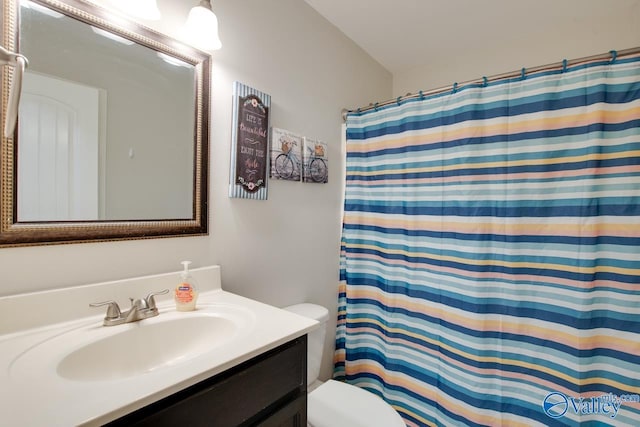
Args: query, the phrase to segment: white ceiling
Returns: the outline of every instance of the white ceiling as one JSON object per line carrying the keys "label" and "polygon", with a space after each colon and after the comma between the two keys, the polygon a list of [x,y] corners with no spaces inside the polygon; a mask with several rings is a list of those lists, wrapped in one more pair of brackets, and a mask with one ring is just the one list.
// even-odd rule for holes
{"label": "white ceiling", "polygon": [[[508,47],[518,41],[538,38],[546,43],[550,41],[550,34],[562,34],[569,37],[583,37],[587,31],[589,37],[597,37],[599,31],[607,31],[619,21],[620,16],[640,15],[640,0],[304,0],[332,23],[389,71],[394,74],[423,66],[434,59],[455,60],[471,50],[490,47],[498,52],[509,51]],[[640,28],[640,18],[634,21]]]}

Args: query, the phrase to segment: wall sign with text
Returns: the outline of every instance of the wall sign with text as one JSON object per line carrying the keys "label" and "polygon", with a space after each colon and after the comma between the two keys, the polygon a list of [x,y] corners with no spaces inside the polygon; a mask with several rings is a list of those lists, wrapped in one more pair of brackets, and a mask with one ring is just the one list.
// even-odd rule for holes
{"label": "wall sign with text", "polygon": [[269,138],[270,108],[271,96],[238,82],[234,82],[233,91],[233,103],[231,165],[229,197],[244,198],[263,200],[267,200],[267,190],[269,159]]}

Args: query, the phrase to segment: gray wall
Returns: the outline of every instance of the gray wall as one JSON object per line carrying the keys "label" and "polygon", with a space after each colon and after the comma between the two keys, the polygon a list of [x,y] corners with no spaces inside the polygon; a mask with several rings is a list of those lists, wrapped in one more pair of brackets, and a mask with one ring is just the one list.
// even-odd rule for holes
{"label": "gray wall", "polygon": [[[488,28],[485,34],[473,34],[477,42],[462,49],[442,49],[437,57],[423,59],[425,65],[395,73],[393,77],[393,92],[395,96],[451,85],[455,82],[462,82],[528,68],[604,53],[615,50],[637,47],[640,43],[640,2],[631,3],[619,1],[581,0],[579,9],[573,2],[556,1],[552,7],[546,9],[546,19],[536,23],[541,30],[536,37],[527,37],[517,31],[518,23],[529,19],[528,10],[542,7],[538,2],[509,2],[510,10],[496,10],[488,7],[482,12],[492,14],[504,14],[503,28]],[[477,31],[477,27],[469,28],[462,26],[458,20],[452,18],[449,23],[466,39],[469,31]],[[504,47],[496,50],[494,41]],[[536,10],[535,17],[540,16],[540,11]],[[446,48],[446,39],[440,43]]]}

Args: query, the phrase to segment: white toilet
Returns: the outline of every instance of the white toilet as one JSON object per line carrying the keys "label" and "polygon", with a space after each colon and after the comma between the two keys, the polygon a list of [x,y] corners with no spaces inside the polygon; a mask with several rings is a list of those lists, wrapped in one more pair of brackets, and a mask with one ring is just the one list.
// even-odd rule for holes
{"label": "white toilet", "polygon": [[405,423],[397,412],[380,397],[361,388],[334,380],[323,382],[318,380],[322,357],[328,312],[327,308],[314,304],[304,303],[283,308],[285,310],[314,319],[321,323],[319,327],[308,334],[308,367],[307,372],[308,394],[308,427],[405,427]]}

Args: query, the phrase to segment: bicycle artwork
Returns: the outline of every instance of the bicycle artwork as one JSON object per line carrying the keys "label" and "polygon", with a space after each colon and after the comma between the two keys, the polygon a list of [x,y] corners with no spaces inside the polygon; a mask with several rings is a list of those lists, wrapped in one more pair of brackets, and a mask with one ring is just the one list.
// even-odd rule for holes
{"label": "bicycle artwork", "polygon": [[303,178],[303,182],[312,183],[328,183],[328,167],[327,144],[321,141],[311,138],[304,138],[303,167],[304,171]]}
{"label": "bicycle artwork", "polygon": [[302,153],[303,137],[282,129],[274,128],[272,130],[271,171],[270,177],[277,179],[295,181],[300,181],[302,173],[302,165],[301,161]]}

